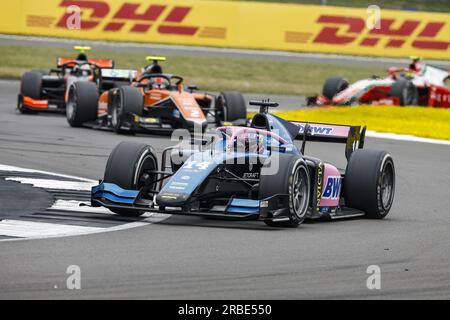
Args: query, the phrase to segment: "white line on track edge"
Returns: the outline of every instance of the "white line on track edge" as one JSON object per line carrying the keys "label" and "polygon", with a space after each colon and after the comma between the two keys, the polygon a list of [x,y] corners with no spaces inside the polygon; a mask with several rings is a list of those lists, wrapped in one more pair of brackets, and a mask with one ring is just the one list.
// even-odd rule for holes
{"label": "white line on track edge", "polygon": [[[168,214],[152,213],[146,213],[146,218],[142,221],[132,222],[108,228],[98,228],[98,230],[93,227],[83,231],[73,232],[69,232],[65,234],[60,234],[40,236],[35,236],[24,238],[13,238],[1,239],[0,242],[20,241],[67,237],[96,234],[115,231],[119,231],[148,225],[154,223],[160,222],[170,217]],[[91,183],[95,183],[95,180],[88,179],[75,176],[62,174],[39,170],[30,169],[7,165],[0,164],[0,171],[31,173],[36,173],[45,174],[58,177],[67,178],[78,180]],[[3,219],[0,222],[5,221],[22,221],[25,223],[29,223],[25,220]],[[54,206],[61,203],[57,199],[53,205]],[[56,226],[59,224],[53,224]]]}
{"label": "white line on track edge", "polygon": [[36,173],[65,178],[73,179],[92,183],[98,182],[96,180],[88,179],[80,177],[75,176],[56,173],[46,171],[31,169],[24,168],[8,165],[6,165],[0,164],[0,171],[18,172],[27,173]]}
{"label": "white line on track edge", "polygon": [[450,141],[437,139],[419,137],[412,135],[408,135],[392,133],[386,133],[368,130],[366,133],[367,137],[392,140],[410,142],[416,142],[433,144],[446,145],[450,145]]}

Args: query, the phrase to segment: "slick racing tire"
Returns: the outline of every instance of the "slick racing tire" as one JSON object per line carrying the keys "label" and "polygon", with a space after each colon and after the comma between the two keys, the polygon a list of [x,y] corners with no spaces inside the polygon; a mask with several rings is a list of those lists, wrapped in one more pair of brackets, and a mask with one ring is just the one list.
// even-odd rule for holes
{"label": "slick racing tire", "polygon": [[326,79],[324,84],[322,93],[323,95],[324,96],[330,100],[332,100],[334,96],[338,94],[340,92],[346,89],[349,85],[347,81],[341,77],[331,77],[327,79]]}
{"label": "slick racing tire", "polygon": [[98,100],[99,96],[98,89],[95,83],[86,81],[79,81],[71,85],[69,92],[68,101],[66,105],[66,118],[71,127],[81,127],[84,123],[94,121],[97,119],[98,105]]}
{"label": "slick racing tire", "polygon": [[219,115],[217,117],[219,121],[228,122],[232,122],[238,120],[243,120],[243,122],[246,122],[247,116],[247,108],[246,103],[243,96],[240,92],[234,91],[230,91],[226,92],[222,92],[219,96],[216,101],[216,111]]}
{"label": "slick racing tire", "polygon": [[21,92],[23,96],[25,96],[29,97],[33,99],[39,99],[41,98],[42,86],[42,75],[41,73],[36,71],[31,71],[33,72],[27,72],[23,74],[21,81]]}
{"label": "slick racing tire", "polygon": [[[261,169],[259,193],[259,199],[264,199],[279,194],[288,194],[289,196],[287,208],[283,209],[288,211],[287,214],[290,220],[280,221],[264,220],[267,225],[275,227],[298,227],[304,220],[306,216],[309,204],[310,192],[310,181],[308,169],[303,159],[299,156],[286,154],[277,154],[277,158],[272,157],[268,158]],[[278,165],[269,163],[278,159]],[[274,175],[273,173],[278,166],[278,170]]]}
{"label": "slick racing tire", "polygon": [[418,96],[419,96],[417,87],[410,80],[403,78],[398,78],[392,87],[389,94],[391,97],[395,97],[399,98],[401,106],[418,105]]}
{"label": "slick racing tire", "polygon": [[118,89],[118,97],[114,101],[112,105],[111,123],[113,128],[115,132],[120,134],[129,133],[134,134],[134,125],[131,120],[132,115],[136,115],[141,116],[143,112],[143,105],[144,103],[143,96],[140,90],[137,88],[129,86],[123,86]]}
{"label": "slick racing tire", "polygon": [[[157,158],[153,149],[151,146],[142,143],[130,142],[120,142],[113,150],[108,159],[106,167],[103,181],[107,183],[113,183],[124,189],[131,190],[140,190],[145,184],[145,178],[156,180],[157,178],[157,174],[148,173],[149,170],[157,170],[158,168]],[[123,216],[134,217],[142,215],[144,211],[121,209],[110,209],[115,213]],[[154,188],[155,186],[150,186]]]}
{"label": "slick racing tire", "polygon": [[370,150],[355,150],[351,155],[347,166],[344,181],[344,197],[346,206],[364,211],[367,218],[382,219],[388,214],[393,202],[395,189],[395,172],[394,163],[391,155],[384,151]]}

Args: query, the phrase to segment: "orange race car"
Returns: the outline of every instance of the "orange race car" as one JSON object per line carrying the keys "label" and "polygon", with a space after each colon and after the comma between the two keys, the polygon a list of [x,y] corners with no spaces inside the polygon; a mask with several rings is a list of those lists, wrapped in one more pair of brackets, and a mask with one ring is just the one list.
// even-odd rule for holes
{"label": "orange race car", "polygon": [[114,60],[94,59],[88,59],[85,52],[90,50],[90,47],[75,46],[74,49],[80,52],[76,58],[67,58],[61,57],[57,58],[57,68],[46,71],[36,70],[24,73],[21,80],[20,92],[18,96],[18,108],[21,113],[34,113],[42,111],[55,111],[64,112],[68,98],[68,90],[73,83],[82,81],[91,83],[95,85],[100,76],[102,68],[114,68]]}
{"label": "orange race car", "polygon": [[[185,87],[181,76],[163,73],[161,65],[157,62],[166,60],[165,58],[149,56],[145,59],[154,62],[139,71],[135,71],[136,75],[133,81],[129,85],[121,86],[102,91],[94,83],[86,82],[75,82],[70,88],[66,113],[69,124],[74,127],[85,126],[100,129],[112,129],[118,133],[132,133],[143,130],[149,131],[172,130],[178,128],[185,128],[193,131],[196,126],[204,131],[209,123],[214,123],[218,125],[247,125],[247,113],[246,104],[241,93],[237,92],[222,92],[217,96],[207,93],[197,93],[198,87],[194,85]],[[102,76],[113,76],[107,75],[103,72]],[[111,73],[118,72],[111,69]]]}

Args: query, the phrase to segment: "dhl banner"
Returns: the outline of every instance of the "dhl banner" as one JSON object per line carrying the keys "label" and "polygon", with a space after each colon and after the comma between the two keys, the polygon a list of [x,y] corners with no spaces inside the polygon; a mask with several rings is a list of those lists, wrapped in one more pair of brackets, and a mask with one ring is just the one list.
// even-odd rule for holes
{"label": "dhl banner", "polygon": [[310,52],[401,57],[416,55],[426,58],[450,60],[450,14],[385,10],[381,8],[380,19],[374,29],[368,27],[369,12],[364,8],[348,8],[291,4],[201,0],[12,0],[0,2],[0,33],[36,35],[86,39],[209,46],[239,48],[265,49]]}

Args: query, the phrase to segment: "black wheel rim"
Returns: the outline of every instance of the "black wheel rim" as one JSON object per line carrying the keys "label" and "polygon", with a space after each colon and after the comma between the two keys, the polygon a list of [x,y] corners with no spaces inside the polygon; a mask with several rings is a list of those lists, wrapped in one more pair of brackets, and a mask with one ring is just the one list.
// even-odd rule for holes
{"label": "black wheel rim", "polygon": [[[139,165],[137,169],[136,187],[139,191],[145,185],[147,181],[153,181],[157,179],[157,175],[153,173],[150,172],[158,169],[157,168],[156,160],[153,155],[149,152],[143,159]],[[149,187],[154,187],[154,185],[153,185]]]}
{"label": "black wheel rim", "polygon": [[412,83],[409,83],[405,88],[403,91],[403,97],[404,105],[412,105],[416,103],[415,101],[416,99],[416,89]]}
{"label": "black wheel rim", "polygon": [[382,205],[384,210],[389,210],[391,206],[393,201],[394,189],[394,169],[392,164],[389,160],[385,165],[381,174],[380,180],[381,200]]}
{"label": "black wheel rim", "polygon": [[292,207],[295,214],[298,218],[303,218],[306,212],[308,204],[308,180],[306,172],[304,167],[299,167],[295,172],[293,177],[292,184],[292,190],[291,194],[292,198]]}
{"label": "black wheel rim", "polygon": [[122,103],[122,99],[120,98],[118,99],[117,99],[114,107],[112,112],[112,116],[111,120],[112,124],[115,128],[119,128],[120,127],[121,117]]}
{"label": "black wheel rim", "polygon": [[219,114],[219,118],[223,121],[227,121],[226,106],[226,101],[223,96],[219,96],[218,101],[218,109],[217,107]]}

